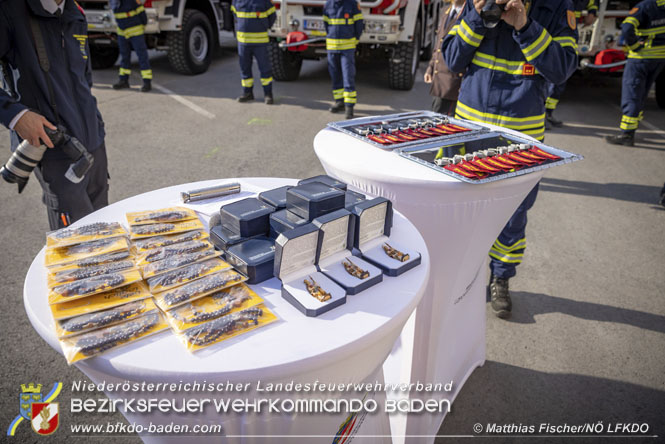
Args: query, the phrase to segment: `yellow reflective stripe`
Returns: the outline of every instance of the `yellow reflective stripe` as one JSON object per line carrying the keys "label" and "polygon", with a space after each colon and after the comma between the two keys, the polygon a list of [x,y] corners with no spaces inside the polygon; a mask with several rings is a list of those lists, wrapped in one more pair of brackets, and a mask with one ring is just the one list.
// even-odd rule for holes
{"label": "yellow reflective stripe", "polygon": [[122,19],[132,17],[137,15],[144,11],[145,9],[143,5],[142,5],[131,11],[126,12],[114,13],[114,17],[117,19]]}
{"label": "yellow reflective stripe", "polygon": [[323,18],[324,22],[325,22],[331,25],[341,25],[354,24],[356,21],[363,20],[362,14],[357,14],[350,18],[328,18],[330,17],[324,15]]}
{"label": "yellow reflective stripe", "polygon": [[559,99],[556,99],[549,97],[546,100],[546,105],[545,103],[546,109],[550,109],[552,110],[556,109],[557,105],[558,105]]}
{"label": "yellow reflective stripe", "polygon": [[530,136],[537,140],[541,141],[544,140],[545,130],[544,126],[537,129],[527,130],[520,130],[522,133]]}
{"label": "yellow reflective stripe", "polygon": [[[493,70],[505,72],[514,75],[522,75],[525,62],[523,61],[513,61],[497,58],[488,54],[476,52],[472,60],[472,63],[478,66]],[[533,74],[538,74],[537,69]]]}
{"label": "yellow reflective stripe", "polygon": [[620,129],[625,130],[634,130],[638,128],[639,122],[641,119],[641,115],[637,117],[633,117],[625,115],[623,115],[621,119],[620,128]]}
{"label": "yellow reflective stripe", "polygon": [[507,246],[496,239],[494,244],[492,248],[508,253],[513,252],[516,250],[526,248],[526,238],[520,239],[511,246]]}
{"label": "yellow reflective stripe", "polygon": [[236,35],[238,41],[242,43],[268,43],[269,41],[267,30],[263,32],[237,32]]}
{"label": "yellow reflective stripe", "polygon": [[153,78],[153,74],[151,69],[147,69],[149,70],[141,70],[140,73],[142,79],[151,79]]}
{"label": "yellow reflective stripe", "polygon": [[266,86],[273,82],[273,77],[268,77],[270,78],[262,78],[260,79],[263,86]]}
{"label": "yellow reflective stripe", "polygon": [[453,35],[453,36],[457,35],[458,31],[459,25],[454,25],[448,33],[448,35]]}
{"label": "yellow reflective stripe", "polygon": [[333,96],[335,100],[341,99],[343,98],[344,90],[342,89],[338,89],[331,91],[333,92]]}
{"label": "yellow reflective stripe", "polygon": [[326,50],[342,50],[355,49],[357,42],[356,37],[348,39],[334,39],[326,38]]}
{"label": "yellow reflective stripe", "polygon": [[464,20],[462,20],[459,25],[457,31],[457,35],[462,38],[463,41],[472,46],[477,47],[479,46],[483,38],[483,36],[474,32]]}
{"label": "yellow reflective stripe", "polygon": [[252,78],[249,78],[245,79],[241,79],[241,86],[246,87],[252,87],[254,82],[254,79]]}
{"label": "yellow reflective stripe", "polygon": [[276,10],[274,6],[267,10],[262,12],[237,11],[234,5],[230,8],[234,14],[239,18],[251,19],[258,18],[266,18],[272,14],[276,12]]}
{"label": "yellow reflective stripe", "polygon": [[526,48],[522,50],[525,57],[527,61],[531,61],[539,56],[549,45],[552,41],[552,38],[545,28],[535,42],[530,45]]}
{"label": "yellow reflective stripe", "polygon": [[638,51],[630,51],[628,57],[638,59],[658,59],[665,58],[665,46],[657,46],[659,47],[643,48]]}
{"label": "yellow reflective stripe", "polygon": [[661,27],[652,28],[640,29],[636,29],[635,31],[637,35],[642,36],[649,36],[654,35],[654,36],[658,34],[665,33],[665,26],[661,26]]}
{"label": "yellow reflective stripe", "polygon": [[574,38],[570,37],[555,37],[553,40],[557,42],[561,47],[569,47],[573,48],[576,54],[578,53],[578,47],[577,43]]}
{"label": "yellow reflective stripe", "polygon": [[354,104],[357,103],[357,92],[355,91],[344,91],[343,94],[344,99],[344,103]]}
{"label": "yellow reflective stripe", "polygon": [[359,14],[355,14],[352,18],[354,22],[356,21],[363,20],[363,16],[362,13],[357,13]]}
{"label": "yellow reflective stripe", "polygon": [[633,17],[628,17],[621,23],[624,24],[630,24],[634,26],[636,28],[638,28],[640,23],[637,18]]}
{"label": "yellow reflective stripe", "polygon": [[514,258],[510,256],[504,255],[492,249],[489,253],[489,256],[502,262],[507,263],[520,264],[523,258],[523,255],[519,256],[518,258]]}
{"label": "yellow reflective stripe", "polygon": [[131,73],[131,69],[121,68],[123,67],[119,68],[119,75],[121,76],[130,75]]}
{"label": "yellow reflective stripe", "polygon": [[544,125],[545,114],[519,118],[480,112],[458,101],[457,104],[457,112],[465,118],[501,126],[508,128],[519,130],[531,128],[537,128]]}
{"label": "yellow reflective stripe", "polygon": [[580,11],[575,11],[575,17],[577,18],[581,18],[582,14],[582,12]]}
{"label": "yellow reflective stripe", "polygon": [[117,34],[126,38],[129,38],[142,35],[144,34],[144,26],[142,25],[138,25],[133,27],[125,28],[126,29],[117,28]]}
{"label": "yellow reflective stripe", "polygon": [[640,46],[641,46],[642,43],[639,41],[638,40],[635,44],[631,45],[627,45],[627,48],[631,51],[633,51]]}

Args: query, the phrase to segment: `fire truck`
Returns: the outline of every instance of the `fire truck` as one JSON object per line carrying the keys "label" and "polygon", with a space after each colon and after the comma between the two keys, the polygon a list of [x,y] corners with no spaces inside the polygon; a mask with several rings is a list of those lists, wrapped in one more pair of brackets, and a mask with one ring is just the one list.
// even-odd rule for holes
{"label": "fire truck", "polygon": [[[358,4],[364,17],[365,27],[357,48],[359,57],[376,57],[387,59],[388,63],[389,84],[392,89],[409,90],[413,87],[418,66],[420,60],[428,60],[436,47],[436,35],[438,22],[443,12],[443,0],[360,0]],[[315,60],[325,56],[325,30],[322,16],[325,0],[272,0],[277,10],[277,21],[270,31],[270,55],[275,79],[284,81],[296,80],[299,76],[303,60],[311,59]]]}
{"label": "fire truck", "polygon": [[[578,45],[581,70],[596,69],[605,73],[620,75],[623,69],[625,58],[620,42],[621,30],[621,25],[631,10],[640,0],[600,0],[597,21],[591,26],[581,26],[577,29],[579,34]],[[665,71],[662,71],[656,81],[656,99],[660,108],[665,108]]]}
{"label": "fire truck", "polygon": [[[185,74],[198,74],[206,71],[211,63],[212,57],[221,40],[223,31],[233,31],[233,19],[231,11],[231,0],[145,0],[144,4],[148,20],[144,30],[148,47],[154,49],[167,51],[169,63],[175,71]],[[118,58],[118,50],[116,36],[116,24],[108,0],[80,0],[79,3],[85,12],[88,23],[88,37],[93,68],[101,69],[113,66]]]}

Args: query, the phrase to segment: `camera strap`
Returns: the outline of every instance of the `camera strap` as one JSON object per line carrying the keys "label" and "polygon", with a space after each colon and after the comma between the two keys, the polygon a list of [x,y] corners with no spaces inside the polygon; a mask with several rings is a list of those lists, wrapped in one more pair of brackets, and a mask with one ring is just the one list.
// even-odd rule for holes
{"label": "camera strap", "polygon": [[46,49],[41,29],[38,22],[32,13],[28,13],[31,31],[40,66],[44,74],[48,89],[50,105],[55,115],[57,125],[61,124],[56,104],[54,91],[50,73],[50,63]]}

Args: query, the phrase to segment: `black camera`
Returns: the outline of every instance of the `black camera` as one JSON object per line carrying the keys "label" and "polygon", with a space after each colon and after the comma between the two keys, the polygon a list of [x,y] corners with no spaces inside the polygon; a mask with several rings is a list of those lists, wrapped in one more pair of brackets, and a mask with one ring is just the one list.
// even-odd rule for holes
{"label": "black camera", "polygon": [[484,25],[488,28],[495,28],[501,19],[501,16],[505,9],[505,4],[498,4],[493,0],[487,0],[481,11],[480,15],[483,20]]}
{"label": "black camera", "polygon": [[[17,183],[19,194],[23,191],[33,170],[42,159],[47,147],[44,145],[34,146],[24,140],[17,148],[9,159],[0,170],[0,174],[4,180],[10,183]],[[55,147],[60,147],[73,162],[65,173],[65,177],[73,183],[78,183],[84,178],[94,161],[93,157],[77,138],[68,135],[63,127],[59,126],[55,131],[45,127],[44,129]]]}

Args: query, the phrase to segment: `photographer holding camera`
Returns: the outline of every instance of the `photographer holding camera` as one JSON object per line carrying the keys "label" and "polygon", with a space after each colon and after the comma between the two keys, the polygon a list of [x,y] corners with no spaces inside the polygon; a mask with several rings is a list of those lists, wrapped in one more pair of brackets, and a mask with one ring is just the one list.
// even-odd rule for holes
{"label": "photographer holding camera", "polygon": [[[468,2],[459,22],[443,41],[444,58],[452,72],[464,72],[456,109],[457,117],[496,125],[520,131],[538,140],[544,140],[545,100],[548,83],[563,83],[577,68],[577,45],[576,18],[572,2],[567,0],[474,0]],[[512,306],[508,282],[516,273],[516,267],[522,260],[526,246],[527,211],[535,202],[538,190],[537,184],[527,196],[508,222],[490,250],[490,266],[492,274],[490,284],[491,306],[497,316],[503,318],[510,316]]]}
{"label": "photographer holding camera", "polygon": [[94,97],[91,92],[92,80],[87,37],[87,24],[83,12],[74,0],[0,0],[0,57],[2,61],[4,90],[0,90],[0,122],[11,130],[12,156],[2,169],[2,177],[9,182],[17,183],[21,192],[33,168],[43,190],[43,200],[47,208],[50,229],[61,228],[108,204],[108,178],[106,153],[104,143],[104,125]]}

